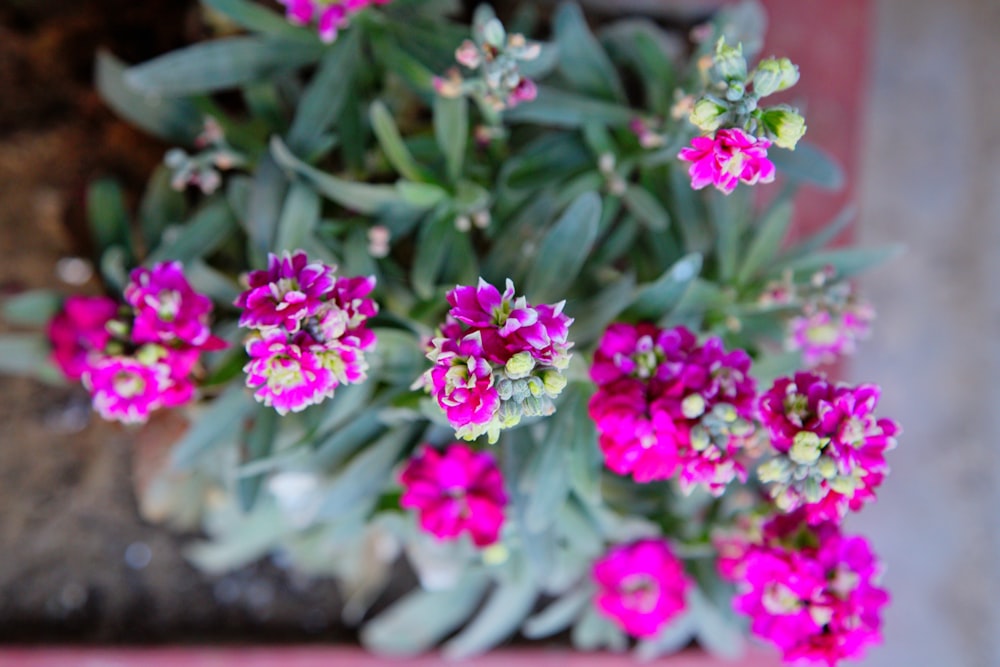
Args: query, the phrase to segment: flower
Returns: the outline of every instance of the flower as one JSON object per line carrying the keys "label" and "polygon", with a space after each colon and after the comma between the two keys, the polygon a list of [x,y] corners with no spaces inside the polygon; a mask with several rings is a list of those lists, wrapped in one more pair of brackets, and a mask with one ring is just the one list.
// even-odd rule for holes
{"label": "flower", "polygon": [[400,500],[401,507],[418,511],[420,528],[442,540],[454,539],[463,533],[468,533],[477,547],[484,547],[497,542],[504,520],[504,509],[508,500],[504,489],[502,476],[493,456],[488,452],[477,452],[460,442],[449,445],[442,451],[426,444],[407,464],[399,476],[405,491]]}
{"label": "flower", "polygon": [[263,330],[282,326],[290,333],[297,333],[303,320],[316,314],[326,297],[334,288],[335,280],[332,267],[319,263],[308,263],[306,252],[298,251],[294,253],[285,252],[281,257],[269,253],[267,270],[252,271],[248,277],[249,288],[236,298],[235,305],[243,309],[239,322],[240,326]]}
{"label": "flower", "polygon": [[593,565],[592,576],[599,589],[595,599],[597,609],[615,622],[629,634],[638,637],[648,637],[656,634],[685,608],[685,596],[691,585],[684,572],[683,565],[664,540],[645,539],[614,547]]}
{"label": "flower", "polygon": [[103,357],[106,348],[112,337],[106,326],[117,315],[118,307],[114,300],[104,297],[71,296],[67,298],[61,310],[49,321],[47,334],[52,345],[52,359],[69,380],[77,381]]}
{"label": "flower", "polygon": [[768,431],[776,456],[757,468],[761,481],[771,485],[770,492],[779,509],[788,512],[804,507],[806,519],[811,523],[842,519],[849,510],[857,510],[875,498],[874,490],[880,485],[888,471],[884,453],[895,446],[900,427],[892,420],[875,418],[874,413],[880,394],[880,388],[871,384],[854,387],[844,384],[832,385],[821,376],[810,372],[799,372],[792,378],[779,378],[760,399],[759,408],[761,422]]}
{"label": "flower", "polygon": [[733,552],[737,558],[721,571],[724,577],[734,580],[739,588],[733,608],[751,618],[751,632],[777,645],[786,661],[828,665],[834,667],[840,660],[861,658],[867,646],[880,643],[881,608],[889,601],[889,595],[877,585],[882,569],[866,539],[844,535],[832,521],[809,527],[800,513],[792,516],[781,516],[765,525],[760,539]]}
{"label": "flower", "polygon": [[289,21],[297,25],[308,25],[316,21],[321,40],[330,43],[336,40],[339,30],[347,26],[350,15],[358,12],[371,5],[382,5],[387,4],[392,0],[279,0],[286,8],[286,16]]}
{"label": "flower", "polygon": [[775,166],[766,156],[771,143],[768,139],[756,138],[737,128],[717,130],[714,137],[694,137],[690,146],[682,149],[678,155],[681,160],[692,162],[689,172],[692,179],[692,188],[699,190],[711,185],[726,194],[732,193],[740,181],[750,185],[773,182],[775,175]]}
{"label": "flower", "polygon": [[292,412],[299,412],[332,396],[339,381],[334,372],[320,359],[323,349],[306,332],[289,341],[286,334],[275,332],[271,334],[251,336],[245,345],[250,360],[243,369],[247,374],[247,386],[255,390],[255,398],[283,415]]}
{"label": "flower", "polygon": [[177,351],[157,345],[142,346],[133,356],[118,355],[101,358],[85,371],[82,378],[84,385],[92,395],[93,407],[104,419],[128,424],[145,422],[153,411],[165,407],[175,407],[190,401],[194,393],[194,387],[189,377],[198,359],[198,351]]}
{"label": "flower", "polygon": [[549,415],[555,410],[552,402],[567,384],[563,372],[570,360],[568,333],[572,320],[563,313],[563,304],[531,306],[523,296],[517,297],[512,282],[507,279],[504,293],[480,278],[477,286],[457,286],[446,295],[451,308],[446,322],[431,341],[427,356],[435,365],[424,374],[422,382],[445,412],[458,437],[469,440],[488,434],[491,442],[495,442],[501,429],[517,425],[523,416]]}
{"label": "flower", "polygon": [[132,341],[139,344],[150,343],[175,344],[219,350],[225,343],[211,336],[209,321],[213,308],[211,299],[193,290],[185,276],[180,262],[165,262],[156,264],[150,269],[140,267],[131,272],[130,280],[124,291],[125,301],[134,309],[135,317],[132,333]]}
{"label": "flower", "polygon": [[804,363],[810,367],[825,363],[832,363],[839,357],[851,354],[855,351],[857,340],[864,338],[870,333],[870,322],[874,317],[874,313],[868,304],[862,304],[847,308],[838,313],[822,310],[800,317],[793,318],[790,324],[790,335],[785,344],[790,350],[802,350]]}
{"label": "flower", "polygon": [[743,350],[726,351],[720,339],[712,337],[699,346],[695,335],[683,327],[665,330],[648,323],[632,324],[614,323],[607,328],[595,354],[590,376],[599,387],[589,403],[590,416],[596,424],[606,465],[617,474],[631,474],[638,483],[670,478],[679,473],[681,488],[687,491],[700,484],[719,495],[730,481],[746,474],[734,458],[744,439],[751,434],[756,383],[749,373],[751,360]]}

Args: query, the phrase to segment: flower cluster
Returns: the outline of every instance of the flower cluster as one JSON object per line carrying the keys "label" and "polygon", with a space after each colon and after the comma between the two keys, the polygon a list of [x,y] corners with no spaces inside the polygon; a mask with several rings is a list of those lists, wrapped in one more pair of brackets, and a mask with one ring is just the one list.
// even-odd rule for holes
{"label": "flower cluster", "polygon": [[247,162],[246,157],[227,143],[221,127],[213,117],[205,117],[203,132],[197,138],[195,142],[200,151],[193,155],[180,148],[173,148],[166,153],[163,163],[172,171],[171,186],[176,190],[183,190],[189,186],[196,186],[205,194],[213,194],[222,184],[222,172],[245,166]]}
{"label": "flower cluster", "polygon": [[636,637],[648,637],[656,634],[686,608],[686,593],[691,586],[682,564],[664,540],[644,539],[628,544],[615,546],[593,566],[592,576],[599,589],[594,601],[600,612],[613,620],[629,634]]}
{"label": "flower cluster", "polygon": [[691,147],[683,148],[677,157],[692,164],[689,170],[693,188],[701,189],[711,184],[726,194],[731,193],[741,181],[748,184],[773,182],[776,168],[767,157],[767,150],[773,144],[781,148],[794,149],[806,130],[803,117],[795,110],[785,105],[762,108],[759,100],[776,92],[788,89],[799,80],[798,68],[787,59],[765,58],[750,74],[740,45],[733,48],[721,37],[717,43],[711,66],[705,74],[709,80],[706,94],[689,106],[689,121],[706,135],[693,138]]}
{"label": "flower cluster", "polygon": [[832,270],[822,270],[815,274],[806,289],[799,289],[802,306],[802,314],[789,320],[786,347],[791,350],[801,350],[805,365],[812,368],[820,364],[833,362],[838,358],[855,352],[857,341],[868,336],[875,313],[871,305],[859,298],[852,286],[846,282],[829,284],[835,277]]}
{"label": "flower cluster", "polygon": [[408,461],[400,476],[404,491],[399,504],[404,508],[417,510],[419,517],[419,523],[422,529],[442,540],[458,538],[462,533],[468,533],[477,547],[489,546],[498,540],[504,521],[504,509],[508,500],[504,488],[502,475],[492,454],[488,452],[477,452],[462,443],[453,443],[442,451],[425,444],[416,456]]}
{"label": "flower cluster", "polygon": [[69,379],[81,380],[92,395],[94,408],[104,419],[128,423],[142,423],[157,409],[182,405],[193,398],[195,388],[193,379],[201,352],[222,349],[226,344],[211,334],[209,322],[213,307],[209,298],[192,290],[179,262],[168,262],[134,270],[124,291],[127,308],[122,309],[109,298],[69,297],[61,311],[49,322],[49,337],[53,346],[53,359]]}
{"label": "flower cluster", "polygon": [[446,97],[472,96],[487,108],[497,112],[535,99],[537,92],[535,83],[521,74],[518,62],[535,60],[541,52],[539,44],[526,40],[522,34],[508,34],[501,23],[489,8],[484,6],[477,10],[473,27],[473,40],[465,40],[456,51],[456,60],[460,65],[473,72],[472,76],[463,77],[457,68],[451,69],[445,78],[435,78],[434,83],[437,93]]}
{"label": "flower cluster", "polygon": [[340,30],[347,26],[352,15],[372,5],[386,5],[392,0],[279,0],[286,8],[286,15],[289,21],[297,25],[310,25],[316,22],[321,40],[327,43],[331,43],[336,40]]}
{"label": "flower cluster", "polygon": [[552,400],[561,393],[567,382],[563,372],[570,360],[568,329],[573,320],[563,313],[564,302],[551,305],[530,306],[523,296],[515,297],[513,282],[507,280],[504,293],[481,278],[477,286],[459,286],[448,293],[449,318],[432,341],[427,356],[434,364],[422,379],[456,430],[456,436],[470,441],[487,433],[491,442],[496,442],[501,429],[517,425],[523,417],[549,415],[554,409]]}
{"label": "flower cluster", "polygon": [[600,341],[590,373],[598,388],[590,403],[590,416],[595,421],[607,467],[621,475],[631,474],[638,483],[671,478],[679,472],[681,488],[687,491],[699,484],[720,495],[728,483],[738,477],[745,480],[745,471],[734,456],[753,431],[755,381],[749,374],[751,359],[743,350],[726,351],[720,339],[712,337],[699,345],[694,334],[683,327],[665,330],[648,323],[634,325],[616,322],[609,327]]}
{"label": "flower cluster", "polygon": [[877,585],[882,569],[867,541],[861,537],[844,535],[835,523],[828,522],[810,526],[801,514],[777,517],[764,526],[760,540],[734,545],[728,558],[720,561],[720,573],[737,584],[738,593],[733,603],[737,611],[751,617],[751,632],[777,645],[786,661],[828,665],[833,667],[841,660],[861,657],[867,646],[880,643],[880,610],[889,600],[888,594]]}
{"label": "flower cluster", "polygon": [[364,382],[368,368],[364,353],[373,349],[376,342],[374,333],[367,328],[367,321],[378,312],[377,304],[367,296],[375,286],[374,277],[336,277],[335,268],[321,263],[310,263],[304,251],[279,255],[269,254],[267,270],[252,271],[247,278],[248,288],[234,302],[242,310],[239,325],[254,330],[245,343],[250,360],[245,367],[247,386],[255,390],[255,398],[283,415],[289,412],[299,412],[332,396],[337,386]]}
{"label": "flower cluster", "polygon": [[838,521],[850,510],[856,511],[874,498],[874,492],[888,472],[884,452],[894,447],[899,428],[893,420],[875,418],[874,413],[881,391],[876,385],[851,386],[831,383],[820,376],[809,372],[799,372],[792,378],[780,378],[760,399],[760,419],[768,431],[776,456],[757,468],[761,481],[771,485],[770,493],[779,509],[789,512],[802,507],[809,522]]}

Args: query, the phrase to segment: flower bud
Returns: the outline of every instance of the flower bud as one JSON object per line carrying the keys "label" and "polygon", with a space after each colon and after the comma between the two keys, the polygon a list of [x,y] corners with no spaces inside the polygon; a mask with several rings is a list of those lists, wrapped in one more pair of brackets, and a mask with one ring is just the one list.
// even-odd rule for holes
{"label": "flower bud", "polygon": [[821,450],[823,444],[818,436],[814,433],[810,431],[802,431],[796,434],[793,444],[789,451],[789,458],[796,463],[804,465],[810,465],[814,463],[819,459]]}
{"label": "flower bud", "polygon": [[476,69],[481,63],[481,55],[477,46],[470,40],[465,40],[458,48],[455,53],[456,61],[469,69]]}
{"label": "flower bud", "polygon": [[720,38],[717,42],[715,56],[713,61],[717,72],[721,77],[727,81],[741,81],[746,79],[747,75],[747,70],[746,61],[743,55],[742,44],[738,44],[735,48],[727,45],[724,38]]}
{"label": "flower bud", "polygon": [[498,50],[504,47],[506,39],[506,32],[503,25],[498,19],[494,17],[485,23],[482,29],[483,40]]}
{"label": "flower bud", "polygon": [[772,139],[776,146],[792,150],[805,133],[806,127],[803,116],[789,108],[780,106],[764,110],[760,117],[764,129],[768,137]]}
{"label": "flower bud", "polygon": [[703,397],[699,394],[694,393],[688,396],[681,402],[681,408],[683,416],[688,419],[695,419],[701,416],[704,412],[706,407],[706,403]]}
{"label": "flower bud", "polygon": [[787,480],[789,465],[786,459],[780,458],[774,458],[759,466],[757,471],[758,477],[762,483],[766,483],[779,482]]}
{"label": "flower bud", "polygon": [[554,370],[547,370],[542,375],[542,380],[547,394],[551,397],[555,397],[559,395],[567,385],[567,378],[561,373]]}
{"label": "flower bud", "polygon": [[535,367],[535,360],[529,352],[519,352],[511,357],[506,363],[505,368],[508,377],[512,379],[519,379],[527,377]]}
{"label": "flower bud", "polygon": [[799,78],[798,68],[787,58],[778,59],[770,58],[760,62],[753,77],[754,91],[759,97],[765,97],[771,94],[785,90],[796,84]]}
{"label": "flower bud", "polygon": [[690,122],[703,131],[713,131],[719,128],[724,122],[727,111],[725,107],[707,98],[701,98],[694,106],[689,117]]}

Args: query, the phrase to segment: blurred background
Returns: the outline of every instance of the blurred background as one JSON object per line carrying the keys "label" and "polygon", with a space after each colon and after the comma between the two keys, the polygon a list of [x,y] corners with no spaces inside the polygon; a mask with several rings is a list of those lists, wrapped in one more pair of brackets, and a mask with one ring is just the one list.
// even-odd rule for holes
{"label": "blurred background", "polygon": [[[848,187],[840,194],[804,191],[799,224],[819,223],[851,201],[860,207],[855,239],[865,245],[903,241],[907,254],[864,278],[861,287],[880,312],[873,335],[844,371],[848,380],[880,382],[884,390],[881,413],[899,420],[905,430],[879,501],[852,520],[850,528],[869,534],[888,566],[886,581],[895,599],[885,618],[885,644],[861,664],[872,666],[1000,667],[1000,392],[1000,260],[1000,84],[1000,3],[995,0],[841,0],[767,0],[771,25],[767,51],[789,56],[802,65],[803,83],[795,90],[810,123],[809,138],[836,155],[848,169]],[[337,596],[332,585],[286,578],[275,563],[264,563],[220,579],[207,579],[186,565],[180,551],[184,538],[143,523],[137,515],[132,485],[143,481],[145,462],[132,457],[127,432],[91,421],[86,397],[69,389],[52,389],[31,381],[0,378],[0,641],[141,641],[259,639],[336,641]],[[166,148],[112,117],[90,86],[94,50],[107,48],[128,62],[139,62],[198,37],[204,28],[188,3],[177,0],[0,0],[0,295],[43,286],[77,291],[88,281],[87,266],[60,258],[87,254],[83,225],[84,193],[88,180],[109,173],[137,191]],[[632,9],[672,18],[702,15],[715,3],[699,0],[590,0],[594,10],[610,16]]]}

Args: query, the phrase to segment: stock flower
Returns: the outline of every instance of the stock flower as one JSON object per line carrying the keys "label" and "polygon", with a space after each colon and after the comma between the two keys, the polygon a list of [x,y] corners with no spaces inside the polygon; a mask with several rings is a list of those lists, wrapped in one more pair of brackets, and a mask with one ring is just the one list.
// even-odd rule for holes
{"label": "stock flower", "polygon": [[476,452],[464,444],[453,443],[441,451],[429,445],[422,446],[418,454],[407,463],[400,476],[404,491],[400,501],[401,507],[418,511],[420,527],[442,540],[453,539],[464,533],[468,533],[477,547],[484,547],[497,542],[504,520],[504,510],[507,500],[501,473],[492,455],[488,452]]}
{"label": "stock flower", "polygon": [[86,371],[99,361],[112,337],[106,326],[117,314],[118,306],[112,299],[101,297],[72,296],[67,298],[61,310],[49,321],[47,333],[52,346],[52,358],[67,378],[73,381],[79,381]]}
{"label": "stock flower", "polygon": [[779,378],[760,400],[759,409],[761,422],[767,428],[776,456],[758,468],[760,480],[771,485],[770,493],[780,510],[790,512],[802,507],[809,522],[839,521],[851,510],[855,511],[875,497],[874,490],[880,485],[888,471],[884,453],[895,446],[900,426],[890,419],[877,419],[873,414],[880,396],[880,389],[875,385],[834,385],[815,373],[799,372],[792,378]]}
{"label": "stock flower", "polygon": [[255,398],[283,415],[292,412],[298,412],[331,396],[339,382],[333,371],[324,364],[321,358],[322,349],[307,333],[302,333],[290,342],[284,333],[275,332],[268,334],[250,336],[245,347],[251,359],[244,368],[248,387],[255,390]]}
{"label": "stock flower", "polygon": [[755,382],[749,373],[751,360],[743,350],[726,351],[720,339],[712,337],[699,345],[694,334],[682,327],[664,330],[646,322],[637,325],[614,323],[608,327],[597,348],[590,376],[599,387],[588,407],[599,434],[599,442],[608,468],[620,475],[630,474],[639,482],[667,479],[679,474],[679,483],[686,492],[699,483],[718,495],[731,480],[746,474],[734,458],[745,437],[751,434],[755,396]]}
{"label": "stock flower", "polygon": [[216,349],[225,344],[211,336],[208,320],[214,307],[210,298],[194,291],[184,275],[181,262],[166,262],[156,264],[150,269],[140,267],[132,271],[129,282],[124,291],[125,301],[133,308],[135,316],[131,339],[137,344],[150,343],[175,344]]}
{"label": "stock flower", "polygon": [[823,310],[804,316],[794,318],[790,324],[790,336],[787,342],[787,347],[792,350],[801,350],[806,366],[813,367],[823,363],[831,363],[840,357],[851,354],[855,351],[857,340],[866,337],[870,331],[870,323],[874,315],[870,307],[863,304],[856,307],[847,309],[840,313],[833,313]]}
{"label": "stock flower", "polygon": [[516,297],[512,282],[507,280],[504,293],[481,278],[477,286],[458,286],[446,295],[451,308],[447,320],[432,340],[427,356],[435,365],[424,374],[422,382],[445,412],[458,437],[469,441],[487,433],[491,442],[495,442],[501,429],[515,425],[525,416],[549,415],[555,409],[552,400],[558,396],[567,383],[562,371],[568,366],[572,344],[567,337],[572,320],[563,313],[563,304],[531,306],[523,296]]}
{"label": "stock flower", "polygon": [[692,179],[692,187],[697,190],[713,185],[725,194],[731,193],[741,181],[749,185],[773,182],[775,175],[775,166],[767,157],[767,150],[772,142],[763,138],[756,138],[737,128],[718,130],[713,137],[694,137],[690,146],[682,149],[678,155],[681,160],[692,162],[689,172]]}
{"label": "stock flower", "polygon": [[738,592],[733,604],[737,611],[750,617],[752,632],[777,646],[786,661],[834,666],[842,660],[860,658],[868,646],[880,643],[880,611],[890,598],[878,585],[882,569],[866,540],[862,537],[843,535],[836,524],[828,522],[813,526],[806,525],[801,514],[791,516],[781,516],[765,525],[759,542],[747,544],[737,558],[721,574],[737,583]]}
{"label": "stock flower", "polygon": [[140,347],[132,356],[119,355],[103,357],[85,371],[82,378],[84,385],[92,395],[93,408],[105,419],[129,424],[145,422],[153,411],[166,407],[176,407],[191,400],[195,389],[190,377],[199,355],[197,350],[176,350],[153,344]]}
{"label": "stock flower", "polygon": [[286,15],[289,21],[297,25],[308,25],[316,21],[321,40],[328,43],[335,41],[338,35],[339,30],[347,26],[350,15],[358,12],[371,5],[382,5],[387,4],[392,0],[279,0],[286,8]]}
{"label": "stock flower", "polygon": [[335,281],[332,267],[319,263],[309,263],[306,253],[298,251],[293,254],[286,252],[280,257],[271,253],[268,258],[268,269],[253,271],[248,276],[249,288],[237,298],[235,305],[243,309],[239,322],[240,326],[262,330],[283,326],[289,333],[297,332],[302,321],[316,314],[323,302],[324,297],[333,289]]}
{"label": "stock flower", "polygon": [[600,612],[613,620],[629,634],[636,637],[648,637],[656,634],[685,608],[685,597],[690,585],[682,564],[664,540],[645,539],[629,544],[615,546],[593,566],[592,576],[599,588],[595,603]]}

